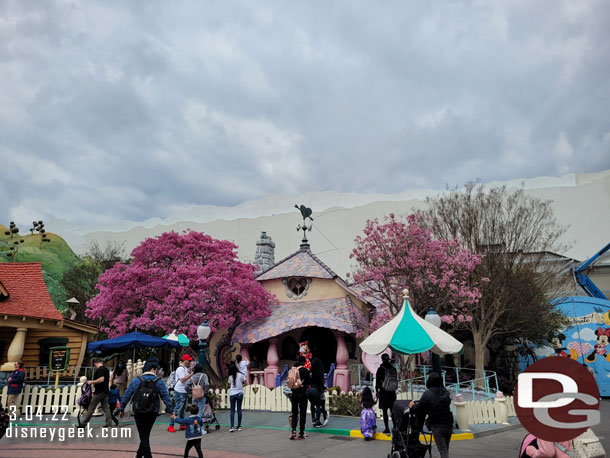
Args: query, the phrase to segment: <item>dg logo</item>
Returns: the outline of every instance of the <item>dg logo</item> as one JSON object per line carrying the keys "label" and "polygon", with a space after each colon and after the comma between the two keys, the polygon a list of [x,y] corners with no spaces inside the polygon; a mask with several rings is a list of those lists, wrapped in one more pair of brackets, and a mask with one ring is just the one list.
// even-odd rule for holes
{"label": "dg logo", "polygon": [[599,424],[601,420],[599,411],[600,401],[599,390],[595,379],[585,366],[571,359],[559,357],[548,357],[536,362],[519,375],[515,391],[515,410],[523,427],[540,439],[552,442],[567,441],[575,438],[586,431],[589,427]]}

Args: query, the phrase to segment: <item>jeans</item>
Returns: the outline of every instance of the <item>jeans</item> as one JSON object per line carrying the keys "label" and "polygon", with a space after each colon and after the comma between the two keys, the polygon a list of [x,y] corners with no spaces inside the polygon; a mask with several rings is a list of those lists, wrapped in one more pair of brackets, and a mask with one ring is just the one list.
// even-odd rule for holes
{"label": "jeans", "polygon": [[321,407],[320,393],[317,389],[312,387],[308,389],[306,393],[307,397],[311,404],[312,419],[313,423],[319,422],[320,418]]}
{"label": "jeans", "polygon": [[202,416],[203,415],[203,411],[206,403],[206,400],[205,395],[204,397],[198,400],[193,400],[193,404],[196,404],[198,407],[199,408],[198,415]]}
{"label": "jeans", "polygon": [[238,427],[242,426],[241,425],[242,419],[242,412],[243,392],[238,394],[230,396],[230,418],[231,428],[235,427],[234,426],[234,417],[235,409],[237,409],[238,419]]}
{"label": "jeans", "polygon": [[191,448],[194,447],[197,453],[199,458],[203,458],[203,456],[201,448],[201,438],[197,438],[199,439],[194,439],[188,440],[186,445],[185,448],[184,454],[184,458],[188,458],[189,454]]}
{"label": "jeans", "polygon": [[293,390],[291,398],[292,408],[292,432],[296,431],[297,421],[298,418],[299,423],[300,431],[299,429],[300,435],[303,435],[305,430],[306,417],[307,413],[307,398],[306,394],[305,389],[302,388],[297,390]]}
{"label": "jeans", "polygon": [[452,433],[452,427],[450,426],[438,425],[440,426],[432,426],[431,428],[434,439],[438,450],[440,454],[441,458],[449,458],[449,444],[451,439]]}
{"label": "jeans", "polygon": [[99,403],[101,403],[102,409],[104,410],[105,418],[105,426],[111,426],[112,422],[112,418],[108,402],[108,393],[95,393],[92,398],[87,413],[81,423],[82,426],[86,425],[89,422]]}
{"label": "jeans", "polygon": [[[175,416],[179,418],[185,418],[186,406],[188,395],[185,391],[184,393],[180,392],[174,391],[174,402],[175,406],[174,411]],[[169,426],[174,426],[175,422],[171,417]]]}
{"label": "jeans", "polygon": [[134,418],[140,439],[140,443],[136,453],[136,458],[152,458],[149,439],[150,439],[150,434],[155,422],[158,413],[153,413],[141,414],[135,413]]}

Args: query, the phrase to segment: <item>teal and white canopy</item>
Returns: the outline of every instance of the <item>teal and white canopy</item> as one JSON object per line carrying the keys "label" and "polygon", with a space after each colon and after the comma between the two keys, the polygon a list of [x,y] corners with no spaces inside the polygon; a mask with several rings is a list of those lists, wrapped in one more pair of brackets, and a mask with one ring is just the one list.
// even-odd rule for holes
{"label": "teal and white canopy", "polygon": [[415,313],[409,303],[407,290],[405,290],[404,303],[400,312],[391,320],[373,333],[360,344],[360,348],[365,352],[371,354],[379,354],[389,347],[396,352],[404,354],[416,354],[430,350],[434,353],[441,355],[459,353],[464,345],[446,332],[426,321]]}
{"label": "teal and white canopy", "polygon": [[178,342],[180,346],[185,346],[185,347],[189,346],[190,341],[189,340],[187,336],[183,334],[178,334],[178,336],[174,330],[172,333],[163,337],[165,339],[176,341]]}

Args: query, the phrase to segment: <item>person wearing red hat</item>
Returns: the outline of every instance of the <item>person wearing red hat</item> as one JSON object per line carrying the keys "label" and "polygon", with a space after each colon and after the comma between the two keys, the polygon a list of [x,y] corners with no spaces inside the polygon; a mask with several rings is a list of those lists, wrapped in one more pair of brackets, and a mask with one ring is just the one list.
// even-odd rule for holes
{"label": "person wearing red hat", "polygon": [[[170,418],[170,424],[168,428],[168,432],[176,432],[174,426],[176,417],[183,419],[185,418],[187,400],[188,398],[188,394],[186,390],[186,385],[189,379],[193,376],[193,372],[189,372],[188,368],[192,359],[189,355],[186,354],[182,356],[179,366],[176,370],[176,384],[174,387],[174,416]],[[186,426],[181,426],[181,430],[186,428]]]}

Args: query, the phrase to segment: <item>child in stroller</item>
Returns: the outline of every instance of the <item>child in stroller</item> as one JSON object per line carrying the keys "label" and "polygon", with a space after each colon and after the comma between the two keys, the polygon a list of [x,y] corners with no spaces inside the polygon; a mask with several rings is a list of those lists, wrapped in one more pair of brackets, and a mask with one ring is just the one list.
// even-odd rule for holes
{"label": "child in stroller", "polygon": [[207,392],[205,395],[206,401],[204,406],[202,412],[199,413],[202,419],[204,428],[206,432],[209,432],[210,426],[215,423],[215,429],[217,430],[221,427],[215,415],[214,407],[213,406],[212,401]]}
{"label": "child in stroller", "polygon": [[392,448],[388,458],[423,458],[427,452],[431,455],[431,443],[426,440],[424,444],[420,442],[419,438],[423,428],[424,422],[423,418],[412,413],[409,407],[410,400],[400,400],[395,402],[392,411],[393,426],[392,435]]}

